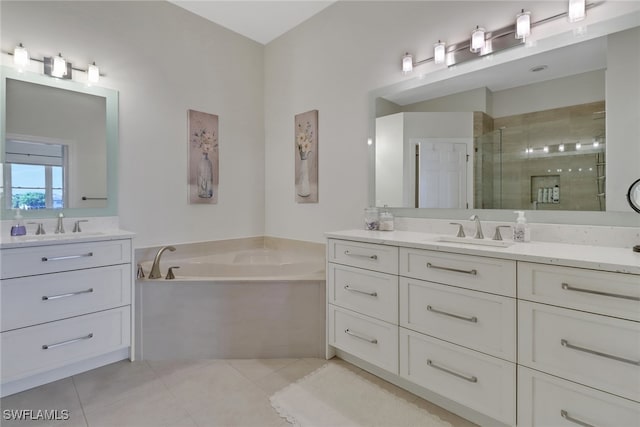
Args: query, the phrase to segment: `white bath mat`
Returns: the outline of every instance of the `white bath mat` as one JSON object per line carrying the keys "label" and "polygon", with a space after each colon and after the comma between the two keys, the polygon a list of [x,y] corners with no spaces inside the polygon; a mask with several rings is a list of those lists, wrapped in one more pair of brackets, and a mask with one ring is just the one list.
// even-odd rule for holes
{"label": "white bath mat", "polygon": [[452,427],[450,423],[444,421],[418,406],[396,396],[373,383],[336,364],[329,363],[298,381],[275,393],[270,399],[272,405],[280,415],[295,426],[306,427],[424,427]]}

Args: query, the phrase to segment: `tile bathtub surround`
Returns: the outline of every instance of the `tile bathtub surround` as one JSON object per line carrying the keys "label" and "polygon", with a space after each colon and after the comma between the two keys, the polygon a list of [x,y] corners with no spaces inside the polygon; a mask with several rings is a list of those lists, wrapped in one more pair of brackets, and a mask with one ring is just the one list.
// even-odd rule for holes
{"label": "tile bathtub surround", "polygon": [[340,364],[363,378],[404,399],[426,409],[456,427],[473,427],[471,423],[356,367],[338,359],[327,361],[320,359],[236,359],[238,360],[155,361],[120,362],[4,398],[0,402],[2,410],[21,410],[56,409],[69,411],[69,420],[55,422],[2,420],[2,426],[92,426],[144,427],[149,426],[202,426],[284,427],[290,425],[270,406],[269,397],[277,391],[309,374],[326,363]]}
{"label": "tile bathtub surround", "polygon": [[[533,242],[565,243],[569,244],[629,248],[640,243],[640,227],[593,226],[585,225],[532,223],[528,217]],[[395,229],[401,231],[411,231],[455,236],[458,227],[450,224],[450,222],[458,222],[463,224],[467,236],[473,236],[475,229],[473,222],[466,220],[447,220],[423,218],[395,217]],[[481,219],[485,238],[491,238],[497,225],[515,225],[516,214],[513,214],[513,220],[507,221],[485,221]],[[503,230],[502,235],[505,240],[511,240],[511,229]],[[473,210],[468,210],[470,216]]]}

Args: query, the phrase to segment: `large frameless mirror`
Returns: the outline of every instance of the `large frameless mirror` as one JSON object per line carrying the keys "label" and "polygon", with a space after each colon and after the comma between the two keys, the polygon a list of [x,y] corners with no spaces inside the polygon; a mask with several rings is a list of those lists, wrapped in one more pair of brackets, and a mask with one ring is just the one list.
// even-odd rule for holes
{"label": "large frameless mirror", "polygon": [[62,210],[71,216],[108,216],[117,214],[117,157],[118,131],[117,92],[109,89],[87,86],[71,81],[64,81],[32,73],[20,73],[8,67],[2,67],[3,104],[4,110],[2,132],[2,186],[1,199],[3,215],[6,219],[10,209],[23,209],[27,217],[50,217]]}

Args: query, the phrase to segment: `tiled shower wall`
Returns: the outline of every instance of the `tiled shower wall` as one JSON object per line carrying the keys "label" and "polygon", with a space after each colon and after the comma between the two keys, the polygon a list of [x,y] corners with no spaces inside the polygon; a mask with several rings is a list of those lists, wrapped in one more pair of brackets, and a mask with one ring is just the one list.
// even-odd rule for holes
{"label": "tiled shower wall", "polygon": [[[478,140],[476,158],[483,159],[481,167],[476,167],[476,207],[512,209],[567,210],[605,210],[604,179],[606,168],[604,157],[605,136],[605,102],[597,102],[493,119],[493,131]],[[560,190],[560,203],[538,203],[536,207],[532,204],[537,198],[537,188],[558,183]],[[486,114],[474,115],[474,121],[481,120],[486,123]],[[565,144],[566,152],[557,152],[558,144]],[[581,150],[575,150],[575,143],[582,144]],[[601,144],[596,148],[592,147],[595,139]],[[550,147],[549,154],[542,151],[544,146]],[[533,148],[535,153],[526,153],[526,148]],[[483,124],[475,127],[484,129],[491,128]]]}

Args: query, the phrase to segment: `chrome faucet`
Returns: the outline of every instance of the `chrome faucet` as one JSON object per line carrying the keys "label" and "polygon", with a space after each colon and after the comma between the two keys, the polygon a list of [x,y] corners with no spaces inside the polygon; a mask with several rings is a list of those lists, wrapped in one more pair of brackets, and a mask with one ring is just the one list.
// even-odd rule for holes
{"label": "chrome faucet", "polygon": [[58,214],[58,218],[57,225],[55,232],[55,234],[65,233],[63,222],[63,218],[64,216],[62,212]]}
{"label": "chrome faucet", "polygon": [[484,237],[480,220],[478,216],[474,214],[470,217],[470,221],[475,221],[476,227],[476,232],[474,236],[475,239],[484,239]]}
{"label": "chrome faucet", "polygon": [[165,246],[160,248],[155,256],[150,273],[149,274],[149,279],[157,279],[161,278],[160,265],[160,259],[163,252],[168,249],[173,252],[177,249],[172,246]]}

